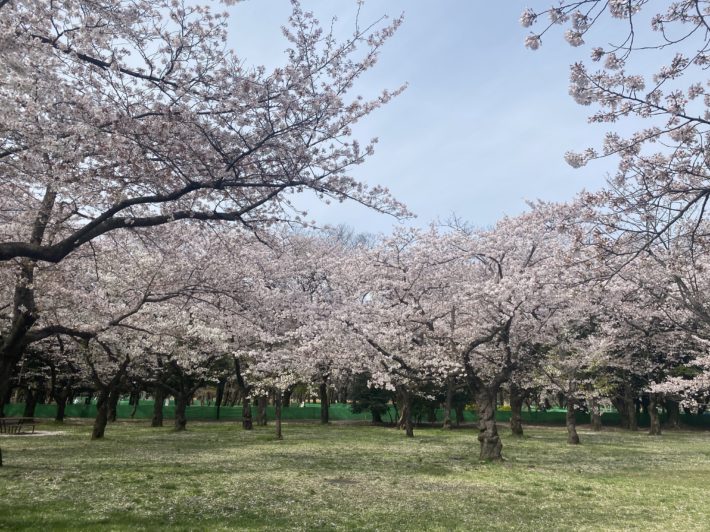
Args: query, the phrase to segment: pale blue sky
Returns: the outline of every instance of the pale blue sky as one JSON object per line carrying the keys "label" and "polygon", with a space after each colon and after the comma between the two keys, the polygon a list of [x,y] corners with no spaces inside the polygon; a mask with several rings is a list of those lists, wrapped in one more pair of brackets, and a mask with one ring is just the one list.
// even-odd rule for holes
{"label": "pale blue sky", "polygon": [[[385,185],[419,217],[411,223],[424,226],[437,217],[445,218],[454,212],[475,225],[489,225],[505,214],[514,215],[525,209],[525,199],[566,200],[583,188],[597,189],[608,172],[613,172],[614,161],[599,162],[574,171],[563,161],[564,152],[599,144],[605,128],[586,124],[587,110],[577,105],[568,95],[568,65],[584,56],[583,50],[570,48],[559,35],[547,37],[542,48],[535,53],[524,48],[523,41],[528,31],[519,25],[518,18],[526,4],[517,1],[449,0],[369,0],[362,11],[361,22],[371,21],[386,13],[395,17],[404,11],[405,23],[383,50],[379,63],[361,82],[356,93],[367,95],[408,82],[408,90],[394,101],[371,116],[355,131],[363,141],[377,135],[380,141],[372,158],[353,172],[360,180]],[[231,8],[232,45],[247,64],[279,65],[286,45],[280,30],[290,12],[289,0],[246,0]],[[325,207],[309,201],[309,218],[321,224],[347,223],[362,232],[388,231],[397,221],[355,205]],[[357,6],[354,0],[302,0],[303,8],[313,11],[322,23],[338,16],[337,30],[350,35]]]}

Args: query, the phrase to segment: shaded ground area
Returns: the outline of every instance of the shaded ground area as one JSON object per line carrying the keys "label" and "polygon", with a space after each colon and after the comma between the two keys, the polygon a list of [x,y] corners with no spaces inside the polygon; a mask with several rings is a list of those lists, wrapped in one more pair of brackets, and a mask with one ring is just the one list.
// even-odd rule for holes
{"label": "shaded ground area", "polygon": [[69,423],[42,429],[65,431],[53,438],[4,438],[1,443],[6,466],[0,469],[0,529],[171,529],[339,530],[343,529],[406,530],[706,530],[710,521],[710,432],[669,432],[660,437],[614,430],[597,433],[580,430],[583,446],[567,446],[563,428],[533,427],[522,440],[504,437],[505,464],[478,464],[476,432],[465,429],[447,432],[435,428],[418,430],[414,440],[391,428],[345,425],[285,424],[285,441],[273,441],[272,426],[247,432],[230,423],[191,423],[186,433],[146,427],[144,423],[120,423],[110,426],[105,441],[89,442],[89,425]]}

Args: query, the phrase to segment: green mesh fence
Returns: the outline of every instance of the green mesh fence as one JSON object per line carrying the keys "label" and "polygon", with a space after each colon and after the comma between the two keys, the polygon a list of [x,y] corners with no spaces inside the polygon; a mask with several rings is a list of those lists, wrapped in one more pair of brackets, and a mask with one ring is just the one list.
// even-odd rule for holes
{"label": "green mesh fence", "polygon": [[[187,407],[186,414],[188,420],[242,420],[242,406],[222,406],[219,411],[219,417],[215,406],[192,405]],[[140,402],[134,413],[134,406],[122,401],[117,408],[117,419],[151,419],[153,414],[153,401],[146,400]],[[282,407],[282,420],[320,420],[320,404],[307,404],[303,407],[298,406]],[[332,404],[329,410],[330,419],[335,421],[342,420],[371,420],[370,412],[357,414],[351,412],[349,405],[339,404]],[[95,403],[87,405],[82,402],[81,404],[71,404],[66,406],[65,417],[88,418],[94,418],[97,412]],[[57,408],[56,404],[38,404],[35,409],[35,418],[52,418],[56,416]],[[23,415],[24,409],[23,403],[5,405],[4,414],[8,417],[19,417]],[[175,407],[172,402],[167,406],[163,406],[163,415],[167,420],[175,417]],[[274,419],[274,406],[268,406],[266,410],[268,419]],[[256,408],[252,406],[252,415],[256,417]]]}
{"label": "green mesh fence", "polygon": [[[215,406],[192,405],[187,407],[186,413],[188,420],[219,420],[235,421],[242,419],[242,406],[222,406],[217,417],[217,410]],[[566,410],[558,409],[539,411],[525,409],[522,413],[522,423],[564,425],[566,418]],[[151,419],[153,414],[153,401],[147,400],[140,402],[137,408],[123,400],[117,407],[117,418],[122,419]],[[282,408],[282,420],[320,420],[320,404],[309,403],[303,406],[291,406]],[[367,412],[357,414],[352,412],[348,404],[330,404],[329,417],[331,421],[371,421],[371,414]],[[94,418],[96,414],[96,403],[88,404],[83,403],[66,405],[65,416],[79,418]],[[694,414],[680,414],[680,420],[684,425],[702,428],[710,428],[710,413],[700,415]],[[35,418],[52,418],[56,417],[57,406],[53,404],[38,404],[35,410]],[[621,418],[615,410],[602,413],[602,424],[606,426],[617,426],[621,424]],[[8,417],[21,417],[24,412],[24,403],[5,405],[4,414]],[[512,412],[500,409],[496,414],[496,419],[500,422],[508,422]],[[163,414],[166,419],[174,418],[175,408],[172,402],[163,408]],[[577,412],[575,421],[579,424],[586,424],[590,422],[589,414]],[[392,406],[382,417],[384,422],[396,419],[396,412]],[[429,422],[429,412],[425,411],[420,414],[415,412],[415,421]],[[467,410],[464,413],[464,422],[473,422],[478,419],[474,412]],[[649,416],[643,413],[638,416],[639,427],[649,426]],[[441,423],[444,419],[444,410],[439,408],[436,412],[436,422]],[[267,419],[274,420],[274,408],[270,405],[267,409]],[[666,422],[666,414],[661,414],[661,421]],[[252,415],[256,418],[256,408],[252,407]]]}

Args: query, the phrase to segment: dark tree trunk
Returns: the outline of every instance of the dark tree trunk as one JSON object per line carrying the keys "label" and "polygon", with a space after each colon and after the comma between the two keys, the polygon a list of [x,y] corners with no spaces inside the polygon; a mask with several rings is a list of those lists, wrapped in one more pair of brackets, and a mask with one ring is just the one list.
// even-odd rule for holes
{"label": "dark tree trunk", "polygon": [[455,405],[454,409],[456,417],[455,424],[456,422],[456,427],[459,427],[465,421],[464,414],[464,405],[460,403],[459,403]]}
{"label": "dark tree trunk", "polygon": [[283,407],[287,407],[286,408],[290,407],[292,392],[292,387],[288,387],[283,393]]}
{"label": "dark tree trunk", "polygon": [[188,397],[181,393],[180,393],[175,396],[175,431],[182,431],[186,430],[186,425],[187,421],[186,416],[186,409],[188,405],[189,399]]}
{"label": "dark tree trunk", "polygon": [[135,406],[139,403],[140,395],[140,391],[135,389],[134,389],[130,391],[129,399],[129,403],[131,406]]}
{"label": "dark tree trunk", "polygon": [[436,405],[429,405],[427,410],[427,419],[428,423],[433,424],[435,424],[437,420],[436,417]]}
{"label": "dark tree trunk", "polygon": [[282,395],[280,390],[276,392],[275,397],[274,403],[275,409],[275,429],[276,439],[280,440],[283,439],[282,432],[282,425],[281,421],[282,411]]}
{"label": "dark tree trunk", "polygon": [[120,393],[118,389],[113,389],[109,395],[108,404],[108,418],[109,422],[115,422],[117,418],[117,408],[120,397]]}
{"label": "dark tree trunk", "polygon": [[650,424],[649,435],[661,435],[661,427],[657,409],[657,398],[656,394],[652,393],[649,396],[649,403],[647,408],[650,420]]}
{"label": "dark tree trunk", "polygon": [[55,421],[59,422],[63,422],[65,418],[65,412],[68,399],[68,394],[64,393],[59,393],[55,400],[57,405],[57,409],[55,417]]}
{"label": "dark tree trunk", "polygon": [[405,429],[405,433],[407,437],[414,437],[412,414],[412,395],[407,391],[403,389],[400,393],[400,399],[402,407],[401,412],[400,423]]}
{"label": "dark tree trunk", "polygon": [[524,395],[518,386],[512,383],[510,385],[510,400],[511,412],[510,425],[511,431],[514,436],[523,436],[522,415],[522,409],[524,401]]}
{"label": "dark tree trunk", "polygon": [[266,408],[267,404],[267,397],[264,395],[258,397],[257,402],[257,424],[260,426],[266,426],[267,424]]}
{"label": "dark tree trunk", "polygon": [[635,397],[633,396],[633,392],[632,387],[628,384],[626,384],[624,390],[624,402],[627,410],[627,414],[629,425],[629,430],[634,431],[638,431],[638,421]]}
{"label": "dark tree trunk", "polygon": [[572,397],[567,397],[566,418],[566,426],[568,435],[567,439],[567,443],[575,445],[580,443],[580,440],[576,430],[576,423],[575,408],[576,400]]}
{"label": "dark tree trunk", "polygon": [[92,440],[101,439],[104,437],[106,426],[108,422],[108,406],[109,390],[103,390],[98,394],[97,401],[97,413],[93,427],[91,438]]}
{"label": "dark tree trunk", "polygon": [[153,413],[151,421],[151,427],[163,427],[163,410],[165,395],[163,389],[160,387],[156,386],[154,392],[154,402]]}
{"label": "dark tree trunk", "polygon": [[565,396],[562,392],[557,392],[557,400],[559,408],[564,408],[566,407]]}
{"label": "dark tree trunk", "polygon": [[222,402],[224,397],[224,393],[226,382],[224,379],[219,379],[216,389],[215,403],[216,409],[216,419],[219,420],[220,418],[220,413]]}
{"label": "dark tree trunk", "polygon": [[245,396],[243,401],[242,412],[243,410],[242,421],[242,425],[244,430],[252,430],[253,426],[251,407],[249,396]]}
{"label": "dark tree trunk", "polygon": [[12,389],[7,382],[5,389],[2,383],[0,383],[0,418],[4,417],[4,409],[5,405],[10,403],[11,396],[12,392]]}
{"label": "dark tree trunk", "polygon": [[619,396],[615,396],[611,398],[612,403],[617,411],[619,415],[620,419],[620,428],[628,429],[630,424],[629,423],[628,410],[625,403],[624,398]]}
{"label": "dark tree trunk", "polygon": [[382,424],[383,422],[379,409],[375,408],[371,408],[372,422],[372,424]]}
{"label": "dark tree trunk", "polygon": [[338,388],[338,395],[337,399],[339,403],[344,404],[348,403],[347,402],[348,393],[348,389],[349,387],[347,382]]}
{"label": "dark tree trunk", "polygon": [[321,424],[329,424],[329,401],[327,383],[327,378],[324,377],[319,387],[320,411],[320,420]]}
{"label": "dark tree trunk", "polygon": [[443,428],[448,430],[452,428],[451,414],[453,398],[453,383],[450,377],[447,380],[447,388],[446,399],[444,407],[444,417]]}
{"label": "dark tree trunk", "polygon": [[680,411],[679,402],[674,400],[667,399],[664,404],[667,412],[667,422],[666,429],[679,429],[681,425],[680,422]]}
{"label": "dark tree trunk", "polygon": [[138,392],[133,396],[132,401],[132,403],[133,407],[130,414],[130,419],[134,419],[137,412],[137,410],[140,404],[140,392]]}
{"label": "dark tree trunk", "polygon": [[34,417],[38,398],[38,394],[36,389],[31,388],[27,388],[26,393],[25,403],[23,417],[27,417],[29,418]]}
{"label": "dark tree trunk", "polygon": [[43,405],[46,404],[47,400],[47,391],[46,387],[42,385],[37,390],[36,397],[37,395],[37,404]]}
{"label": "dark tree trunk", "polygon": [[[4,398],[26,346],[25,340],[27,334],[38,318],[33,288],[34,274],[37,262],[27,259],[22,259],[18,261],[19,273],[14,289],[12,320],[8,329],[0,330],[0,395]],[[30,241],[36,245],[42,242],[47,223],[55,202],[56,194],[51,187],[47,187],[42,201],[42,205],[34,221]],[[3,415],[3,408],[0,408],[0,415]]]}

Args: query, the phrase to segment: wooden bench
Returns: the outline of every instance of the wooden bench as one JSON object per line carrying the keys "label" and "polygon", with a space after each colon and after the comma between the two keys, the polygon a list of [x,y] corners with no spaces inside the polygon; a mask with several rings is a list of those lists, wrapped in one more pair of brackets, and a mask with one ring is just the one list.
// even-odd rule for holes
{"label": "wooden bench", "polygon": [[37,421],[33,418],[23,417],[16,417],[14,418],[0,418],[0,434],[21,434],[25,432],[23,429],[31,427],[31,433],[35,433],[34,432]]}

